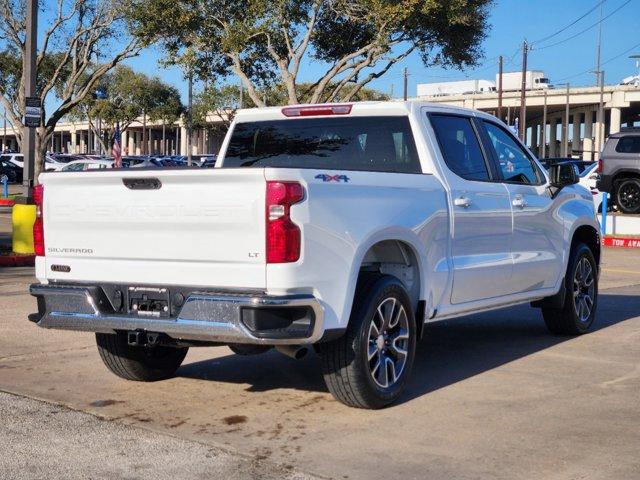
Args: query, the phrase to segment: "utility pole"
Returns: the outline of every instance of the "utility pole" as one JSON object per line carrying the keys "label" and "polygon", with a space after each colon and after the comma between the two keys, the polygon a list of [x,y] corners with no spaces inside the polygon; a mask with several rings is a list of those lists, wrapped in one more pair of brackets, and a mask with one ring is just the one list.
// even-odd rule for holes
{"label": "utility pole", "polygon": [[243,86],[242,82],[240,82],[239,95],[239,108],[242,109],[243,107],[243,102],[244,104],[243,97],[244,97]]}
{"label": "utility pole", "polygon": [[193,68],[190,67],[188,79],[188,116],[187,120],[188,124],[187,126],[188,130],[187,163],[188,167],[192,166],[192,150],[193,140],[192,136],[193,130]]}
{"label": "utility pole", "polygon": [[526,129],[526,73],[527,69],[528,45],[526,39],[523,43],[522,73],[521,92],[520,104],[519,133],[520,138],[522,142],[526,141],[525,135]]}
{"label": "utility pole", "polygon": [[498,119],[502,120],[502,114],[503,110],[502,106],[503,88],[503,57],[501,54],[499,57],[499,63],[498,86],[498,116],[497,114]]}
{"label": "utility pole", "polygon": [[600,17],[599,24],[597,41],[596,50],[596,66],[595,68],[596,82],[597,86],[600,79],[601,57],[602,35],[603,10],[603,3],[605,2],[601,2],[600,7]]}
{"label": "utility pole", "polygon": [[569,103],[570,99],[570,84],[566,82],[566,94],[565,117],[563,123],[563,157],[569,157],[568,145],[569,121],[570,107]]}
{"label": "utility pole", "polygon": [[4,109],[4,116],[3,131],[2,152],[0,152],[1,153],[3,153],[7,148],[7,115],[6,106]]}
{"label": "utility pole", "polygon": [[[23,65],[23,72],[24,77],[23,82],[25,89],[24,95],[25,99],[25,118],[27,107],[27,99],[36,96],[36,72],[37,33],[38,0],[26,0],[26,18],[25,53]],[[23,192],[26,203],[32,203],[33,197],[33,189],[35,177],[35,152],[36,132],[34,127],[27,126],[25,121],[25,126],[23,131],[22,150],[24,158]]]}
{"label": "utility pole", "polygon": [[599,71],[598,74],[599,78],[600,94],[599,100],[598,119],[598,128],[596,142],[597,147],[598,159],[600,156],[600,151],[602,148],[604,143],[605,123],[604,100],[604,71]]}
{"label": "utility pole", "polygon": [[403,77],[403,95],[404,101],[407,101],[408,97],[408,71],[407,67],[404,68]]}
{"label": "utility pole", "polygon": [[540,158],[543,159],[546,157],[546,136],[547,114],[547,92],[545,89],[544,94],[543,119],[541,133],[541,137],[540,142],[542,151]]}

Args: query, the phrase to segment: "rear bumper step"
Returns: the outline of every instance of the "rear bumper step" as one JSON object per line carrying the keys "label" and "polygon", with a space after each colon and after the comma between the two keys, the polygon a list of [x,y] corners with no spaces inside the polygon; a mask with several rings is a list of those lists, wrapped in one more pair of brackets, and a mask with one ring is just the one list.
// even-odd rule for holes
{"label": "rear bumper step", "polygon": [[188,295],[176,316],[169,318],[140,314],[115,313],[106,299],[104,291],[100,286],[54,285],[32,284],[29,292],[38,299],[38,313],[30,315],[29,319],[44,328],[106,333],[112,333],[116,331],[142,331],[163,333],[175,339],[207,341],[223,343],[245,343],[275,345],[282,344],[314,344],[323,337],[324,310],[317,298],[311,295],[270,296],[263,294],[221,294],[194,292]]}

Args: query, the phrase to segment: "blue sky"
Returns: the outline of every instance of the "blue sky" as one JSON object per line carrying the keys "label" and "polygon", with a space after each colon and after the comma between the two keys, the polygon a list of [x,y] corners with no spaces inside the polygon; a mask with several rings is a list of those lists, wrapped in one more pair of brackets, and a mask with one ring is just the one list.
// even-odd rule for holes
{"label": "blue sky", "polygon": [[[417,83],[476,78],[494,79],[497,68],[496,56],[503,55],[506,62],[512,59],[505,67],[505,71],[521,69],[521,53],[517,52],[525,38],[530,42],[546,37],[563,28],[596,6],[600,0],[497,0],[491,9],[490,18],[491,28],[483,44],[485,58],[479,67],[462,71],[424,67],[416,54],[389,71],[387,75],[370,85],[389,94],[393,84],[394,96],[400,95],[402,87],[402,69],[406,66],[409,70],[409,93],[414,96]],[[599,22],[599,6],[594,11],[563,32],[546,41],[535,44],[529,58],[529,69],[543,70],[553,83],[568,82],[577,85],[593,85],[595,80],[594,74],[587,72],[594,69],[597,33],[597,25],[583,33],[578,33]],[[636,72],[634,61],[627,57],[634,53],[640,53],[640,31],[637,24],[640,19],[640,0],[604,0],[604,17],[619,9],[603,22],[602,61],[607,83],[617,83],[623,78]],[[143,53],[142,57],[129,62],[135,68],[150,74],[155,74],[178,87],[186,97],[186,85],[179,70],[160,68],[157,63],[161,53],[151,50]],[[308,63],[302,73],[302,80],[315,78],[323,71],[319,66]],[[555,46],[542,48],[577,34],[575,38]],[[235,82],[235,78],[231,77],[226,81]]]}

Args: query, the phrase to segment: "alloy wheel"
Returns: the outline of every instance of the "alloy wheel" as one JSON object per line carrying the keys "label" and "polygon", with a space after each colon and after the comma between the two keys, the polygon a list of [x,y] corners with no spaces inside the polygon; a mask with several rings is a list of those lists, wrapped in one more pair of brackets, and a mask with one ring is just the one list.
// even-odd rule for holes
{"label": "alloy wheel", "polygon": [[578,263],[574,274],[573,289],[574,302],[575,310],[580,322],[586,323],[589,319],[594,306],[595,288],[595,283],[594,272],[591,264],[586,257],[582,257]]}
{"label": "alloy wheel", "polygon": [[382,388],[387,388],[395,384],[400,378],[404,370],[408,355],[409,341],[409,322],[405,308],[396,298],[390,297],[383,300],[378,306],[370,323],[368,335],[368,354],[369,372],[376,385]]}
{"label": "alloy wheel", "polygon": [[618,196],[618,200],[625,209],[634,211],[640,207],[640,188],[637,184],[629,182],[621,186],[619,192]]}

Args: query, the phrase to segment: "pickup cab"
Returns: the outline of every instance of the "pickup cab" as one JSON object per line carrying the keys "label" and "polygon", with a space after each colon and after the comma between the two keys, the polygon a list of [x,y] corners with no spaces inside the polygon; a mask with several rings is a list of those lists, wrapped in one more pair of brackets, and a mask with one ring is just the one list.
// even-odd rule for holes
{"label": "pickup cab", "polygon": [[416,347],[428,323],[523,303],[538,308],[552,333],[574,335],[588,332],[596,315],[600,253],[599,229],[590,193],[577,184],[577,175],[573,165],[555,165],[547,174],[529,150],[497,118],[481,112],[412,101],[292,106],[239,111],[222,145],[215,169],[135,169],[42,173],[36,192],[38,213],[34,229],[37,283],[29,288],[37,300],[38,312],[28,317],[40,327],[95,332],[99,353],[107,368],[122,378],[140,381],[159,381],[175,374],[190,347],[227,345],[239,355],[259,354],[273,348],[297,359],[311,347],[319,354],[327,387],[337,399],[352,407],[380,408],[396,400],[408,383]]}

